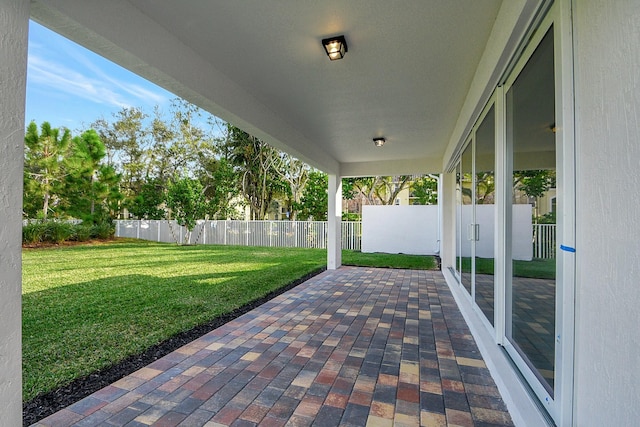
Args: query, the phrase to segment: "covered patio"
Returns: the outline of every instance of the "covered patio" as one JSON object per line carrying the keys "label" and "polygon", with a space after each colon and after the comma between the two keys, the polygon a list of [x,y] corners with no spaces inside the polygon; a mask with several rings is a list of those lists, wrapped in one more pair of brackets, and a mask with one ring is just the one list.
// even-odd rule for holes
{"label": "covered patio", "polygon": [[[113,425],[119,415],[134,425],[158,408],[157,425],[174,416],[186,425],[204,410],[213,422],[246,419],[245,410],[272,401],[261,421],[311,421],[309,408],[317,409],[316,423],[354,420],[356,409],[364,411],[358,420],[464,424],[501,410],[480,405],[497,397],[477,392],[476,373],[486,371],[473,344],[480,350],[515,424],[572,426],[635,425],[640,417],[640,370],[639,307],[640,237],[637,195],[640,125],[640,3],[636,0],[471,0],[395,2],[325,0],[321,2],[279,1],[0,0],[0,218],[0,425],[21,424],[21,217],[29,18],[40,23],[328,174],[328,272],[231,326],[246,322],[248,339],[230,335],[232,349],[222,348],[224,338],[215,334],[165,359],[167,366],[152,366],[65,411],[61,416],[86,425]],[[387,272],[397,278],[374,278],[380,273],[340,268],[341,181],[343,177],[426,174],[441,174],[441,273]],[[557,231],[555,289],[550,300],[548,284],[537,282],[538,300],[518,290],[518,276],[513,273],[514,247],[531,239],[513,232],[514,173],[549,170],[556,174],[555,202]],[[482,242],[493,242],[495,266],[493,296],[482,293],[485,280],[471,264],[471,283],[465,283],[459,256],[474,257]],[[495,184],[495,220],[479,229],[478,172]],[[198,380],[210,384],[208,369],[230,378],[200,404],[192,400]],[[340,35],[346,42],[342,60],[330,61],[321,41]],[[469,217],[463,217],[463,190],[471,190]],[[323,371],[336,373],[331,383],[322,384]],[[150,387],[168,398],[147,399]],[[398,372],[385,373],[386,361],[394,361]],[[305,304],[318,300],[318,313]],[[536,301],[545,301],[547,310],[540,311]],[[177,411],[193,403],[200,409]],[[382,399],[395,383],[395,393]],[[303,291],[305,301],[292,298]],[[326,307],[317,292],[325,292]],[[385,336],[385,353],[378,343]]]}
{"label": "covered patio", "polygon": [[256,309],[40,422],[35,426],[148,426],[312,426],[392,426],[513,426],[512,420],[451,292],[440,272],[347,267],[326,271]]}

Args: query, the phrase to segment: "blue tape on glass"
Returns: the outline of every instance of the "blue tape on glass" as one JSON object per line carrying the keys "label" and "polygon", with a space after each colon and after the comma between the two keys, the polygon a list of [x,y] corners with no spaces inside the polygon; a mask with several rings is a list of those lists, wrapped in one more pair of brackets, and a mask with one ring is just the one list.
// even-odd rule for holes
{"label": "blue tape on glass", "polygon": [[577,252],[575,248],[563,245],[560,245],[560,248],[561,250],[573,253]]}

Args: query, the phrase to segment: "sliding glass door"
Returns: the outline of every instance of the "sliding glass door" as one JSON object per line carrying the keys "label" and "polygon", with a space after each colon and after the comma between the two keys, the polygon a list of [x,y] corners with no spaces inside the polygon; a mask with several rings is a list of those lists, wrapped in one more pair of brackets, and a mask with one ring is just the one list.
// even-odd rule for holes
{"label": "sliding glass door", "polygon": [[572,242],[575,208],[571,202],[574,182],[573,135],[562,129],[562,122],[571,112],[562,107],[572,100],[559,87],[563,81],[558,64],[560,41],[557,10],[553,7],[530,37],[529,42],[479,116],[467,138],[456,163],[456,262],[455,273],[460,286],[472,301],[475,310],[503,347],[540,401],[554,419],[570,420],[573,355],[572,338],[572,302],[574,293],[573,248],[560,242]]}
{"label": "sliding glass door", "polygon": [[495,201],[495,107],[492,103],[481,118],[476,131],[474,140],[475,144],[474,201],[475,226],[477,234],[475,244],[474,259],[474,298],[478,308],[491,325],[494,325],[494,269]]}
{"label": "sliding glass door", "polygon": [[461,283],[469,295],[473,295],[472,290],[472,282],[473,266],[472,262],[474,251],[474,237],[475,233],[474,226],[473,203],[473,143],[469,143],[463,153],[460,164],[461,212],[461,233],[462,231],[461,246],[462,257],[461,264]]}
{"label": "sliding glass door", "polygon": [[474,301],[490,325],[494,325],[494,252],[495,208],[495,105],[489,105],[481,116],[479,126],[474,129],[462,153],[456,171],[456,192],[457,199],[456,203],[457,257],[456,262],[457,278],[470,298]]}
{"label": "sliding glass door", "polygon": [[511,154],[509,162],[511,189],[510,199],[511,213],[510,233],[512,237],[511,259],[511,275],[507,278],[506,347],[538,394],[550,400],[554,397],[555,363],[556,301],[556,260],[552,253],[546,259],[534,258],[533,242],[540,221],[549,222],[554,220],[552,210],[541,215],[545,209],[540,203],[552,191],[555,199],[560,201],[561,195],[556,188],[556,131],[554,56],[554,34],[551,26],[519,71],[505,89],[506,130],[506,143]]}

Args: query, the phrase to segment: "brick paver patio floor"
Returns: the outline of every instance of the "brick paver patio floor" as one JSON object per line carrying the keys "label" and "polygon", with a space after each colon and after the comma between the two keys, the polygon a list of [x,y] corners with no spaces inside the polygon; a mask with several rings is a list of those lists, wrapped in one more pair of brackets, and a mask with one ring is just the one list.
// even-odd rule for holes
{"label": "brick paver patio floor", "polygon": [[326,271],[256,309],[40,422],[36,426],[324,426],[513,426],[512,421],[471,335],[440,272],[344,267],[334,271]]}

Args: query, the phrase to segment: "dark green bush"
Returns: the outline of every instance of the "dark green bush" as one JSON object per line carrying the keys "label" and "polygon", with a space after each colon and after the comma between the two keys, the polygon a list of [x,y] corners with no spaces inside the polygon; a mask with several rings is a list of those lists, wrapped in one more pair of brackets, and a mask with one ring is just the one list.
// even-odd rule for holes
{"label": "dark green bush", "polygon": [[91,238],[104,239],[111,239],[115,234],[115,225],[110,221],[102,222],[95,224],[88,224],[84,223],[76,224],[72,224],[68,222],[48,221],[38,221],[29,223],[23,226],[22,235],[23,244],[35,244],[44,242],[55,243],[59,243],[72,240],[83,242],[90,240]]}
{"label": "dark green bush", "polygon": [[93,225],[91,235],[96,238],[103,239],[108,239],[112,238],[115,234],[115,227],[112,222],[102,222]]}
{"label": "dark green bush", "polygon": [[45,230],[43,240],[54,243],[61,243],[68,240],[72,239],[74,235],[74,227],[72,224],[65,222],[47,222],[41,223],[45,226]]}
{"label": "dark green bush", "polygon": [[44,227],[42,223],[38,222],[34,222],[23,226],[22,233],[22,240],[24,244],[33,244],[41,242],[43,240],[44,232]]}
{"label": "dark green bush", "polygon": [[82,223],[74,226],[74,235],[76,240],[80,242],[84,242],[90,240],[92,236],[93,226]]}

